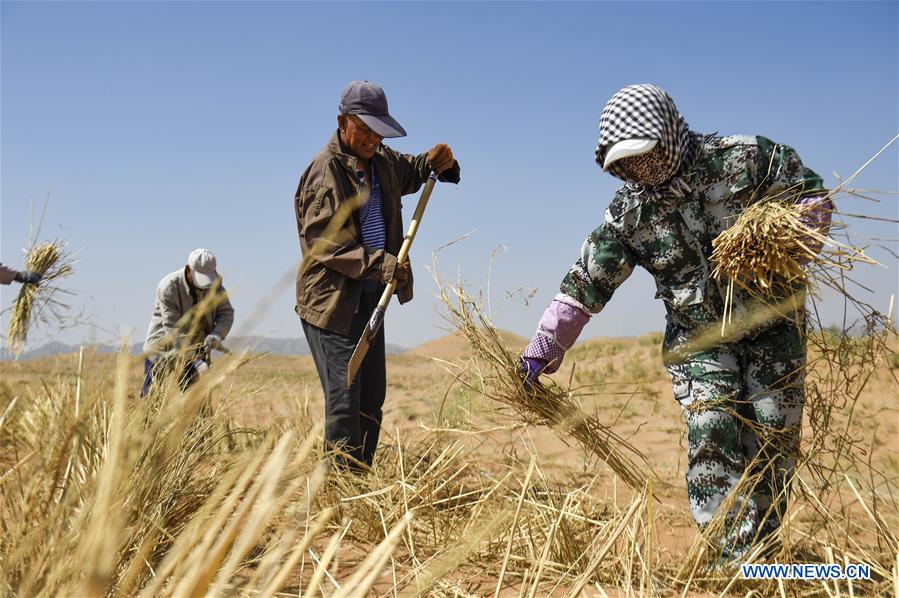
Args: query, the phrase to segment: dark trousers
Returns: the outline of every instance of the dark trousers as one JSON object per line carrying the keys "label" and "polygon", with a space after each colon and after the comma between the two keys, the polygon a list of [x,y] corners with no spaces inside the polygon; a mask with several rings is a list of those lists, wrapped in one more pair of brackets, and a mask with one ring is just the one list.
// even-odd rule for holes
{"label": "dark trousers", "polygon": [[362,291],[358,312],[354,316],[347,336],[322,329],[303,321],[302,325],[321,381],[325,399],[325,439],[328,450],[338,449],[353,458],[347,461],[339,456],[335,458],[336,463],[356,469],[354,460],[370,466],[373,461],[378,442],[382,417],[382,408],[386,393],[386,362],[384,329],[383,325],[370,346],[356,378],[350,388],[346,389],[348,363],[375,307],[380,297],[380,292]]}
{"label": "dark trousers", "polygon": [[[166,366],[161,359],[159,363],[145,359],[145,378],[140,394],[141,398],[146,398],[149,392],[155,378],[165,375],[165,370]],[[199,376],[194,366],[194,362],[191,359],[185,366],[179,381],[179,387],[183,392],[194,383],[195,383]]]}

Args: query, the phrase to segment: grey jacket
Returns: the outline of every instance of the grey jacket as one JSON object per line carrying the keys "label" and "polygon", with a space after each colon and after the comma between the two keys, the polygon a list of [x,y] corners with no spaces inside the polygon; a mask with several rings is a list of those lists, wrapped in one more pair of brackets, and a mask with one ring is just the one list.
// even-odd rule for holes
{"label": "grey jacket", "polygon": [[156,291],[154,310],[150,322],[143,350],[150,357],[170,348],[175,342],[188,344],[201,342],[207,334],[216,333],[224,340],[230,330],[234,320],[234,311],[223,286],[219,285],[217,292],[221,294],[221,299],[214,308],[203,314],[194,335],[189,337],[192,317],[184,317],[206,294],[201,290],[193,297],[185,275],[185,269],[182,268],[165,276],[160,282]]}

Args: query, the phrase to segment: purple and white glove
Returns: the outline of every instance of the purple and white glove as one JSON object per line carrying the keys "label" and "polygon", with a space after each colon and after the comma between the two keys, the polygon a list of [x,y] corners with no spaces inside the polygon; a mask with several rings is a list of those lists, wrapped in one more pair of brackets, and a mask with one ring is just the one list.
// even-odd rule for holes
{"label": "purple and white glove", "polygon": [[[808,228],[816,231],[825,236],[829,233],[831,222],[832,214],[835,208],[830,198],[821,195],[802,198],[796,203],[803,208],[800,217],[800,222]],[[815,255],[821,251],[823,244],[819,241],[810,237],[806,237],[803,241]],[[803,259],[802,264],[809,260]]]}
{"label": "purple and white glove", "polygon": [[522,373],[525,378],[525,387],[530,388],[536,383],[540,373],[553,373],[559,369],[566,350],[574,344],[590,317],[588,310],[574,299],[563,294],[558,294],[546,309],[540,319],[536,333],[524,351],[520,363]]}

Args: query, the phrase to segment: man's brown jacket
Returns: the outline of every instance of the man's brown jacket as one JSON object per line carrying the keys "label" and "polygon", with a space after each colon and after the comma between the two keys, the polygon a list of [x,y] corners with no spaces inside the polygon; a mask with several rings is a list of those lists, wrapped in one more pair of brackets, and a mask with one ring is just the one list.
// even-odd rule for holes
{"label": "man's brown jacket", "polygon": [[[359,208],[364,201],[368,190],[357,179],[357,159],[346,151],[336,132],[329,143],[322,149],[302,175],[295,197],[295,210],[303,259],[296,277],[296,311],[302,319],[315,326],[341,334],[348,334],[351,321],[358,308],[363,279],[392,281],[398,253],[404,237],[401,196],[416,192],[426,180],[430,170],[426,153],[415,156],[402,154],[382,144],[371,161],[380,185],[382,196],[382,210],[386,227],[385,249],[368,249],[361,244],[361,224]],[[401,304],[410,301],[413,297],[411,271],[409,284],[396,292]],[[455,183],[459,181],[459,166],[456,162],[452,169],[443,173],[440,178]]]}

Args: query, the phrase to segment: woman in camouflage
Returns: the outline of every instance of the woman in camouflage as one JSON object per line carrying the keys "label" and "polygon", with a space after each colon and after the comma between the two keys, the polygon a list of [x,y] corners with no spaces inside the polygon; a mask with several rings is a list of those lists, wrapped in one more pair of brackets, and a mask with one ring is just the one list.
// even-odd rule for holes
{"label": "woman in camouflage", "polygon": [[[540,374],[554,372],[592,314],[598,313],[637,265],[651,272],[668,313],[662,352],[688,429],[687,490],[693,518],[701,529],[707,526],[730,493],[734,491],[719,544],[723,561],[735,561],[746,555],[753,545],[777,532],[785,512],[789,479],[796,463],[804,397],[805,343],[801,313],[749,327],[734,340],[703,348],[695,343],[702,333],[720,324],[724,308],[724,289],[711,276],[712,241],[749,205],[760,199],[780,196],[811,204],[810,221],[826,231],[832,208],[819,176],[804,166],[793,149],[760,136],[714,136],[692,132],[667,93],[654,85],[629,85],[614,95],[602,111],[596,159],[601,168],[624,181],[605,213],[604,222],[589,235],[576,262],[561,283],[561,291],[547,307],[521,360],[527,386],[536,383]],[[738,290],[733,297],[734,321],[747,314],[750,296]]]}

